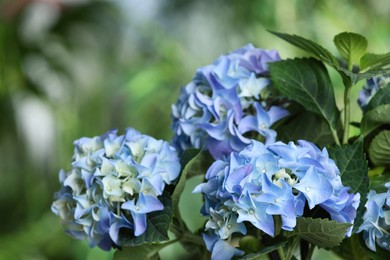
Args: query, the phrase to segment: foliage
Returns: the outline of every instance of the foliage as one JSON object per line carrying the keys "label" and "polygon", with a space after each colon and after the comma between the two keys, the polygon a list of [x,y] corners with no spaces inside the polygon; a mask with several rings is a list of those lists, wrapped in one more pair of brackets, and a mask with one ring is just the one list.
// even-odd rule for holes
{"label": "foliage", "polygon": [[276,63],[270,65],[271,76],[276,88],[284,95],[304,106],[307,111],[313,112],[325,119],[329,126],[334,137],[335,142],[338,143],[337,130],[337,125],[339,118],[339,112],[336,106],[333,89],[328,74],[324,65],[316,60],[312,59],[296,59],[294,60],[288,60]]}
{"label": "foliage", "polygon": [[[386,52],[385,34],[389,19],[383,11],[389,4],[361,1],[340,1],[313,2],[302,0],[283,3],[279,1],[250,1],[244,5],[232,1],[205,3],[176,1],[159,3],[151,8],[146,2],[136,6],[117,6],[122,2],[64,1],[24,1],[19,5],[7,0],[0,5],[0,90],[0,156],[1,188],[0,199],[3,225],[0,229],[0,251],[3,258],[103,259],[112,256],[97,249],[89,249],[87,243],[72,240],[61,232],[55,215],[48,212],[53,192],[59,189],[56,172],[68,163],[72,153],[71,141],[81,136],[92,136],[113,128],[123,129],[130,125],[152,136],[169,140],[173,134],[170,130],[169,106],[177,100],[177,87],[190,79],[196,67],[206,64],[225,51],[233,49],[249,41],[258,46],[278,48],[285,57],[300,54],[299,50],[285,45],[263,30],[269,28],[280,31],[300,33],[325,44],[326,37],[341,30],[364,32],[370,41],[366,53],[359,46],[364,46],[365,38],[351,32],[339,34],[334,39],[339,54],[330,54],[338,61],[328,68],[340,118],[335,129],[330,128],[327,119],[299,104],[291,98],[288,105],[289,115],[271,127],[277,132],[277,139],[286,143],[304,138],[320,148],[327,147],[331,158],[337,162],[350,159],[331,155],[337,140],[345,147],[354,146],[360,131],[361,113],[354,100],[362,84],[349,88],[350,94],[340,95],[342,84],[334,73],[338,73],[347,85],[388,70],[389,56]],[[387,83],[381,81],[384,77],[371,77],[364,87],[368,91],[363,94],[367,106],[363,112],[366,118],[362,150],[367,154],[361,162],[368,162],[369,187],[379,192],[386,192],[383,183],[390,181],[386,148],[388,125],[386,120],[367,115],[369,111],[388,104],[387,97],[380,94]],[[188,226],[193,216],[179,221],[181,206],[173,206],[168,221],[162,221],[174,232],[169,234],[170,241],[144,247],[155,257],[157,250],[162,259],[182,258],[183,246],[188,251],[187,256],[198,250],[205,260],[208,256],[200,235],[204,226]],[[235,232],[230,242],[248,254],[265,255],[290,254],[288,248],[301,244],[303,254],[312,250],[304,240],[296,242],[293,238],[272,239],[247,226],[254,246],[244,246]],[[200,174],[189,182],[199,180],[212,162],[209,154],[203,152],[186,167],[187,177]],[[178,205],[179,198],[192,197],[184,176],[171,186],[166,187],[168,194],[177,193],[174,205]],[[382,256],[379,247],[374,255],[359,239],[347,239],[332,250],[362,247],[373,258]],[[354,128],[346,130],[347,104],[345,97],[350,95],[350,121],[354,121]],[[330,217],[315,208],[304,212],[312,216]],[[190,205],[192,216],[200,207],[200,202]],[[359,175],[353,182],[367,179],[367,175]],[[281,226],[280,219],[274,219],[276,231]],[[259,138],[253,133],[246,133],[244,138]],[[361,189],[361,185],[352,187],[350,192]],[[371,88],[370,79],[379,87]],[[360,22],[356,23],[355,17],[361,17]],[[363,232],[352,236],[360,238]],[[362,209],[363,197],[358,212]],[[280,234],[275,238],[280,238],[286,234]],[[355,157],[362,151],[354,152]]]}
{"label": "foliage", "polygon": [[[356,233],[362,233],[369,250],[376,251],[376,244],[388,251],[389,242],[387,216],[389,203],[388,192],[378,194],[369,188],[368,164],[364,149],[364,142],[369,142],[370,163],[375,166],[388,167],[387,131],[389,109],[387,87],[374,91],[367,91],[378,87],[378,83],[364,89],[366,95],[359,102],[364,112],[360,124],[362,132],[359,137],[349,139],[350,111],[350,89],[361,79],[381,76],[386,70],[386,60],[381,60],[382,67],[362,73],[353,70],[365,56],[367,41],[363,36],[353,33],[342,33],[335,36],[334,42],[345,63],[340,62],[328,50],[314,42],[299,36],[273,32],[279,37],[309,52],[317,58],[301,58],[281,60],[277,52],[258,49],[248,45],[219,58],[213,64],[198,69],[192,81],[183,88],[176,104],[172,106],[173,127],[174,135],[171,148],[163,141],[159,141],[130,129],[125,136],[118,137],[110,132],[100,137],[81,139],[75,142],[76,147],[72,165],[74,169],[66,175],[60,172],[60,181],[63,187],[52,207],[53,211],[62,218],[68,231],[76,238],[89,239],[91,246],[97,245],[102,248],[120,247],[115,256],[118,260],[128,255],[158,260],[160,250],[171,243],[180,242],[194,257],[206,249],[211,252],[211,259],[231,259],[235,257],[260,258],[265,255],[277,254],[284,259],[292,259],[299,243],[301,257],[310,258],[315,247],[330,249],[345,255],[356,247]],[[282,125],[297,119],[308,111],[323,120],[333,137],[332,146],[327,149],[305,140],[305,132],[293,134],[299,141],[284,143],[275,139],[278,133],[285,138],[290,129]],[[202,194],[205,202],[200,212],[208,218],[200,241],[199,233],[190,231],[180,213],[179,202],[184,190],[186,180],[196,175],[204,175],[205,181],[197,186],[193,192]],[[334,88],[325,64],[334,68],[343,77],[344,89],[343,124],[339,124],[341,115],[337,106]],[[163,191],[166,184],[174,184],[173,192]],[[180,154],[181,171],[178,177],[178,160],[173,153]],[[167,229],[174,233],[175,239],[168,241]],[[317,142],[322,144],[327,136],[320,133]],[[78,224],[89,231],[81,236]],[[280,120],[289,114],[290,109],[293,119]],[[232,238],[239,241],[238,249],[232,242]],[[271,128],[274,123],[278,123],[277,132]],[[343,135],[340,142],[339,128]],[[366,138],[379,132],[374,138]]]}
{"label": "foliage", "polygon": [[296,236],[307,241],[320,248],[331,248],[339,245],[344,238],[344,235],[351,224],[345,223],[339,223],[335,221],[324,219],[301,218],[297,220],[297,225],[295,229],[291,233],[287,234],[287,237]]}

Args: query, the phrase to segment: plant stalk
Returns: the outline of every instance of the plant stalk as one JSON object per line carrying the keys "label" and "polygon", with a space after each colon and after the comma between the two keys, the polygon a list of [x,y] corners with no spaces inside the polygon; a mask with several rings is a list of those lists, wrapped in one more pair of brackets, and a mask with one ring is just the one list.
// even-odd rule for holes
{"label": "plant stalk", "polygon": [[286,260],[286,257],[284,252],[283,247],[279,247],[277,251],[278,251],[279,256],[281,260]]}
{"label": "plant stalk", "polygon": [[345,144],[349,143],[348,142],[349,134],[350,114],[350,99],[351,89],[351,85],[347,86],[346,87],[344,93],[344,130],[342,143]]}
{"label": "plant stalk", "polygon": [[178,206],[176,207],[174,207],[174,215],[178,222],[179,222],[179,226],[181,230],[188,230],[188,229],[183,220],[181,216],[181,214]]}
{"label": "plant stalk", "polygon": [[299,238],[295,237],[297,238],[294,238],[291,244],[292,245],[288,247],[288,249],[285,259],[287,260],[291,260],[293,256],[293,254],[299,242]]}
{"label": "plant stalk", "polygon": [[[342,144],[346,144],[348,143],[350,123],[350,113],[351,115],[350,106],[350,97],[352,85],[352,82],[345,85],[344,96],[344,128]],[[348,60],[348,70],[352,72],[353,68],[353,65],[351,61],[352,60]]]}
{"label": "plant stalk", "polygon": [[190,232],[186,232],[182,235],[181,240],[183,242],[189,242],[196,245],[203,247],[205,247],[205,244],[202,238],[201,237],[194,234]]}
{"label": "plant stalk", "polygon": [[310,244],[309,247],[309,249],[307,253],[306,260],[308,260],[312,259],[313,253],[316,246],[312,244]]}
{"label": "plant stalk", "polygon": [[332,128],[329,130],[331,130],[333,137],[334,140],[336,145],[340,145],[339,136],[338,138],[337,130],[336,130]]}
{"label": "plant stalk", "polygon": [[170,231],[174,233],[178,240],[182,243],[190,243],[201,247],[205,247],[205,245],[202,238],[199,236],[191,232],[187,227],[184,222],[180,222],[177,218],[174,218],[172,223],[170,227]]}

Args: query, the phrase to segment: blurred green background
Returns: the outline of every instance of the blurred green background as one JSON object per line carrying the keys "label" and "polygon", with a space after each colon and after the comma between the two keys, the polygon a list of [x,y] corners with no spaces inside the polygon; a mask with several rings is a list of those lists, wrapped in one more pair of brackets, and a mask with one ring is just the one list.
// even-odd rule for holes
{"label": "blurred green background", "polygon": [[[316,1],[312,0],[204,1],[156,0],[122,0],[104,1],[70,0],[7,0],[0,3],[0,259],[110,259],[112,255],[97,248],[90,249],[85,241],[76,241],[67,236],[63,231],[58,218],[50,210],[53,193],[59,189],[58,172],[61,167],[68,171],[73,151],[73,141],[83,136],[95,136],[115,127],[121,132],[130,125],[143,133],[168,140],[173,136],[170,130],[170,108],[178,96],[180,87],[190,81],[197,67],[209,64],[221,54],[251,42],[257,47],[269,49],[278,49],[283,58],[305,54],[268,33],[265,29],[298,34],[319,42],[333,51],[332,36],[343,31],[351,31],[363,34],[369,39],[369,51],[379,53],[387,52],[390,48],[390,1],[339,0]],[[189,194],[198,180],[193,180],[186,190],[186,195],[181,205],[184,217],[189,217],[191,229],[199,228],[202,220],[194,203],[199,205],[200,199]],[[167,259],[177,258],[184,250],[174,247],[165,249],[163,256]],[[355,119],[360,117],[356,104],[353,109]],[[332,73],[335,84],[341,86],[340,79]],[[356,99],[359,89],[356,88],[352,99]],[[339,86],[336,93],[341,94]]]}

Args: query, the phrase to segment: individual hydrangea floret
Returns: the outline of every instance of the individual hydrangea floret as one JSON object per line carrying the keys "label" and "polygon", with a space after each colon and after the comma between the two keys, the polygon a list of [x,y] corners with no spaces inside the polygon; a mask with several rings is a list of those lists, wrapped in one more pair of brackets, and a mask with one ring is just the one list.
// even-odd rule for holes
{"label": "individual hydrangea floret", "polygon": [[390,79],[389,75],[384,75],[386,76],[375,76],[367,80],[365,85],[363,87],[359,94],[358,101],[358,103],[360,107],[363,111],[367,108],[366,107],[371,99],[380,89],[384,87],[388,84],[390,83]]}
{"label": "individual hydrangea floret", "polygon": [[52,206],[52,211],[61,218],[67,233],[77,239],[87,239],[91,247],[96,245],[105,250],[109,250],[113,247],[120,246],[119,239],[119,228],[126,228],[134,231],[134,236],[138,236],[144,233],[147,227],[146,217],[148,213],[161,210],[165,208],[158,198],[163,192],[166,185],[172,184],[179,174],[180,170],[180,165],[176,150],[165,141],[155,139],[149,136],[141,134],[133,129],[127,129],[125,135],[117,136],[115,129],[101,136],[90,138],[82,138],[74,142],[75,146],[71,170],[67,172],[60,170],[60,176],[61,190],[55,194],[55,200]]}
{"label": "individual hydrangea floret", "polygon": [[[292,231],[296,224],[297,217],[303,216],[305,205],[311,210],[315,207],[319,207],[326,211],[331,219],[341,222],[353,224],[361,195],[348,193],[350,187],[344,187],[341,181],[340,172],[333,160],[329,158],[328,153],[326,149],[321,150],[312,143],[301,140],[296,144],[292,142],[287,144],[280,142],[266,144],[253,140],[251,144],[238,153],[232,152],[229,158],[218,160],[211,165],[206,174],[206,182],[198,185],[193,192],[204,194],[205,201],[201,213],[210,218],[206,225],[206,241],[214,254],[216,242],[209,241],[222,240],[226,242],[218,245],[228,247],[226,243],[231,239],[233,233],[245,235],[247,231],[244,223],[249,223],[270,236],[276,235],[274,217],[280,217],[282,230]],[[242,252],[229,249],[225,251],[234,253],[231,257]],[[346,236],[351,236],[352,228],[347,231]]]}
{"label": "individual hydrangea floret", "polygon": [[372,190],[368,193],[367,199],[368,199],[365,205],[366,210],[363,217],[364,221],[358,230],[357,233],[363,232],[363,237],[368,248],[373,251],[376,251],[376,245],[386,250],[390,251],[390,182],[385,184],[387,191],[383,193],[376,193],[376,191]]}
{"label": "individual hydrangea floret", "polygon": [[241,48],[218,58],[214,63],[198,69],[193,79],[189,84],[182,88],[180,96],[176,104],[172,106],[173,126],[174,135],[173,144],[180,152],[192,147],[208,149],[216,160],[227,156],[233,151],[239,151],[250,143],[249,136],[262,136],[266,142],[275,142],[276,132],[270,128],[274,123],[289,114],[284,107],[288,104],[282,97],[275,95],[275,90],[271,87],[269,78],[268,63],[280,60],[279,54],[273,50],[255,49],[251,43]]}

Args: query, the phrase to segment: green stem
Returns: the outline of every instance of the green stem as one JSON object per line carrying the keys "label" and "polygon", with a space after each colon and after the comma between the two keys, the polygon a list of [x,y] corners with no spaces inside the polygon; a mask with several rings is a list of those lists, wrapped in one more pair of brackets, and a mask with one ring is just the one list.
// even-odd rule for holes
{"label": "green stem", "polygon": [[331,131],[333,136],[334,142],[335,140],[336,145],[340,145],[339,136],[338,138],[337,130],[332,128],[330,129]]}
{"label": "green stem", "polygon": [[296,247],[297,247],[297,246],[299,242],[299,238],[295,237],[297,238],[294,238],[291,244],[291,246],[289,246],[286,256],[285,260],[291,260]]}
{"label": "green stem", "polygon": [[344,131],[342,143],[345,144],[349,143],[348,142],[349,134],[350,114],[350,99],[351,89],[351,85],[347,86],[346,87],[344,93]]}
{"label": "green stem", "polygon": [[179,223],[180,229],[184,230],[188,230],[188,229],[181,216],[181,215],[178,205],[176,206],[178,207],[174,207],[174,215],[177,220]]}
{"label": "green stem", "polygon": [[[179,241],[178,239],[173,239],[175,240],[171,240],[167,242],[158,244],[155,244],[155,246],[154,250],[157,250],[153,252],[153,255],[156,256],[156,255],[158,256],[159,251],[165,248],[166,247],[171,245]],[[149,257],[147,257],[147,259],[152,259]],[[153,259],[156,257],[152,257]],[[160,258],[158,257],[157,257],[158,259]],[[151,251],[150,253],[152,253]],[[121,258],[120,256],[119,258]]]}
{"label": "green stem", "polygon": [[205,245],[202,238],[199,236],[191,232],[185,224],[184,222],[180,222],[176,217],[173,220],[173,222],[170,227],[170,231],[174,233],[178,240],[183,243],[190,243],[198,246],[205,247]]}
{"label": "green stem", "polygon": [[179,241],[178,239],[175,239],[171,240],[167,242],[161,244],[162,248],[160,250],[163,248],[165,248],[165,247],[175,243]]}
{"label": "green stem", "polygon": [[314,250],[316,246],[312,244],[309,245],[309,251],[308,249],[306,260],[308,260],[312,259],[312,257]]}
{"label": "green stem", "polygon": [[286,260],[286,257],[284,252],[283,247],[279,247],[278,250],[277,250],[281,260]]}
{"label": "green stem", "polygon": [[182,235],[181,240],[181,241],[185,242],[189,242],[196,245],[203,247],[205,247],[205,244],[202,238],[201,237],[190,232],[186,232]]}
{"label": "green stem", "polygon": [[[348,142],[349,134],[350,114],[350,97],[352,85],[352,83],[347,83],[349,84],[345,85],[344,96],[344,130],[342,143],[345,144],[349,143]],[[348,70],[352,72],[353,66],[351,60],[348,60]]]}

